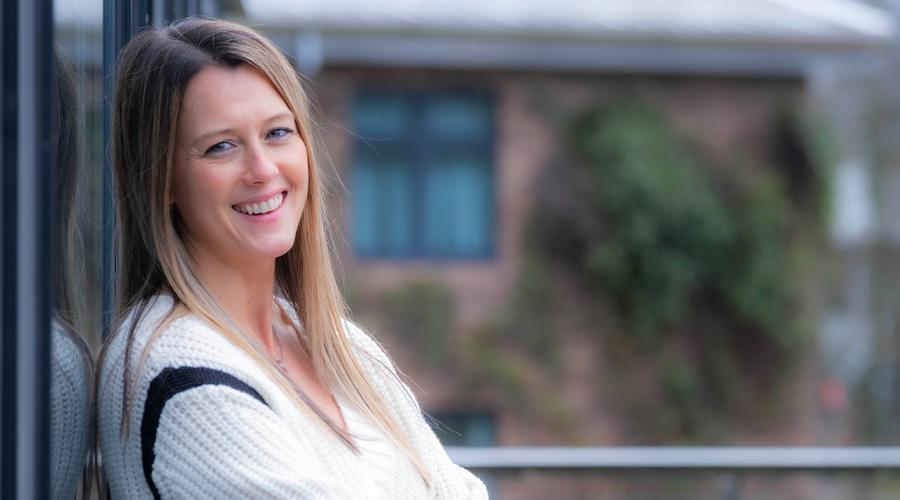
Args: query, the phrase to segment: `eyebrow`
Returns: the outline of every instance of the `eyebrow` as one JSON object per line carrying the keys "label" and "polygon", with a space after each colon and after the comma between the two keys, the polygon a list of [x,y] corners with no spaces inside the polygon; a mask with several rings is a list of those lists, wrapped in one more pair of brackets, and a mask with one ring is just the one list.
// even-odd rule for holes
{"label": "eyebrow", "polygon": [[[224,134],[228,134],[234,132],[235,129],[231,128],[225,128],[223,129],[216,129],[202,134],[198,136],[192,141],[191,145],[195,146],[209,137]],[[285,118],[291,118],[293,121],[293,114],[288,111],[282,111],[265,119],[262,123],[268,123]]]}

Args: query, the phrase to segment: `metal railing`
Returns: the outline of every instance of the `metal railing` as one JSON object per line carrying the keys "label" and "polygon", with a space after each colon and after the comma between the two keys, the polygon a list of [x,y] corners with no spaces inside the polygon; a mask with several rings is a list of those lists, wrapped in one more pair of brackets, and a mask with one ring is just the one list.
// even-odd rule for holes
{"label": "metal railing", "polygon": [[724,480],[717,489],[723,500],[739,500],[745,496],[745,476],[757,473],[787,473],[804,472],[823,473],[846,472],[862,473],[885,472],[900,472],[900,447],[447,447],[447,452],[455,463],[477,473],[484,473],[495,477],[500,474],[529,471],[564,472],[646,473],[667,472],[721,473]]}
{"label": "metal railing", "polygon": [[587,447],[447,447],[447,452],[455,463],[467,468],[482,470],[513,470],[524,469],[569,470],[575,469],[652,471],[657,470],[692,470],[715,471],[720,470],[779,471],[845,471],[900,470],[900,447]]}

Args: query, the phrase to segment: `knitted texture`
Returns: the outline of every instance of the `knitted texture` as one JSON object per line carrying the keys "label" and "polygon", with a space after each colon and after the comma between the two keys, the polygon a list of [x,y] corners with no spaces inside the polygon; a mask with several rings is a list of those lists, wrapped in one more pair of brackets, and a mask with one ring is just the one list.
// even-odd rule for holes
{"label": "knitted texture", "polygon": [[91,376],[90,355],[83,343],[74,337],[76,334],[65,331],[57,321],[53,321],[51,331],[51,355],[50,442],[51,448],[50,481],[51,499],[68,499],[75,498],[88,454],[91,408]]}
{"label": "knitted texture", "polygon": [[[143,472],[147,456],[142,454],[142,419],[145,414],[146,397],[153,381],[166,383],[163,369],[202,368],[204,373],[224,372],[226,379],[236,379],[240,384],[210,383],[172,390],[159,414],[149,467],[151,480],[160,498],[349,499],[369,498],[376,488],[387,488],[391,499],[487,499],[484,485],[467,471],[453,464],[423,417],[422,412],[408,388],[399,382],[387,357],[374,340],[348,321],[345,330],[369,379],[386,400],[392,417],[423,461],[430,475],[431,485],[427,487],[413,464],[391,443],[381,465],[389,470],[374,475],[365,461],[319,423],[310,412],[299,410],[273,380],[248,356],[196,316],[187,315],[169,323],[154,342],[140,373],[136,373],[127,436],[121,433],[124,362],[127,338],[121,330],[111,342],[101,370],[98,397],[98,421],[103,468],[113,499],[154,499],[154,493]],[[172,299],[161,294],[148,309],[136,329],[131,351],[133,369],[149,337],[172,307]]]}
{"label": "knitted texture", "polygon": [[359,450],[358,458],[361,462],[358,466],[369,474],[374,489],[368,492],[367,500],[391,500],[390,492],[394,479],[394,469],[393,464],[397,457],[397,448],[392,446],[388,438],[350,405],[339,398],[337,400],[348,431]]}

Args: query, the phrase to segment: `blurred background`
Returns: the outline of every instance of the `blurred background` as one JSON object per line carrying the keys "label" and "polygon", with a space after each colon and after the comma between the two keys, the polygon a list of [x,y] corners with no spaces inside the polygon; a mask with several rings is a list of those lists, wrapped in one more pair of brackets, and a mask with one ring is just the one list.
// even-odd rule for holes
{"label": "blurred background", "polygon": [[[72,341],[54,341],[54,359],[71,387],[89,383],[72,373],[68,344],[97,354],[110,298],[111,204],[104,156],[107,97],[117,49],[137,30],[196,13],[248,23],[274,40],[292,59],[314,101],[320,166],[330,173],[330,205],[343,288],[356,320],[383,343],[408,378],[442,441],[458,452],[466,447],[652,447],[684,446],[891,447],[900,444],[900,92],[899,2],[895,0],[556,0],[460,0],[453,2],[331,0],[327,2],[256,0],[54,0],[53,7],[56,80],[72,84],[58,95],[59,129],[70,138],[70,161],[58,153],[58,266],[78,278],[57,293],[55,324]],[[499,467],[471,465],[487,482],[493,498],[878,499],[900,498],[899,464],[856,471],[721,471],[709,466],[665,471],[527,466]],[[82,450],[91,437],[60,445],[51,433],[51,469],[65,498],[80,469],[61,450]],[[56,391],[49,400],[55,430],[78,405]]]}

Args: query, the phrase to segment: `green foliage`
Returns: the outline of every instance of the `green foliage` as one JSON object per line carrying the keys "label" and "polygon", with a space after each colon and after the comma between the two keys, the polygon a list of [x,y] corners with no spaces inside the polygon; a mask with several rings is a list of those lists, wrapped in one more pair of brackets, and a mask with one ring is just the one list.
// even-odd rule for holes
{"label": "green foliage", "polygon": [[[755,356],[773,368],[761,376],[778,378],[782,365],[801,347],[809,329],[802,328],[797,274],[789,265],[796,250],[797,226],[805,223],[822,224],[824,217],[798,218],[820,210],[823,178],[818,156],[806,150],[806,131],[794,114],[778,123],[772,166],[748,164],[717,175],[677,135],[659,114],[641,104],[625,103],[589,112],[575,122],[571,130],[572,157],[543,182],[536,212],[534,241],[575,275],[589,294],[611,306],[631,347],[625,348],[627,365],[640,361],[654,363],[656,376],[646,401],[623,405],[643,414],[639,419],[663,436],[698,436],[717,426],[716,418],[733,406],[746,386],[741,374],[749,374]],[[666,408],[652,410],[662,402]]]}
{"label": "green foliage", "polygon": [[488,387],[495,388],[503,399],[514,407],[520,417],[529,418],[536,417],[551,429],[571,437],[577,434],[574,419],[570,408],[552,379],[548,379],[540,368],[533,365],[528,359],[518,355],[511,346],[516,345],[508,338],[503,338],[508,332],[491,325],[473,332],[461,343],[460,360],[460,368],[470,388],[476,390]]}
{"label": "green foliage", "polygon": [[546,265],[537,254],[526,252],[518,274],[517,280],[509,294],[509,299],[496,316],[488,322],[487,328],[492,335],[512,345],[524,348],[526,352],[539,361],[547,368],[559,369],[557,325],[554,324],[554,302],[552,281]]}
{"label": "green foliage", "polygon": [[529,409],[529,386],[525,368],[513,358],[507,354],[506,349],[498,343],[497,338],[490,331],[478,332],[465,342],[463,351],[464,365],[464,373],[468,378],[470,383],[482,386],[486,383],[493,385],[507,398],[520,409]]}
{"label": "green foliage", "polygon": [[[536,368],[540,370],[556,366],[558,348],[551,313],[553,305],[551,281],[542,264],[533,256],[525,259],[519,278],[510,295],[509,301],[501,307],[497,315],[469,332],[460,332],[455,321],[456,307],[453,292],[439,281],[421,280],[407,282],[385,293],[377,304],[378,313],[388,329],[422,354],[421,361],[430,366],[453,370],[454,376],[463,386],[464,391],[494,391],[523,415],[540,418],[558,430],[571,431],[571,415],[547,375],[533,376]],[[348,300],[354,300],[360,309],[373,309],[374,304],[365,305],[349,286],[345,291]]]}
{"label": "green foliage", "polygon": [[788,348],[801,340],[802,333],[791,312],[797,305],[794,276],[787,267],[789,207],[775,178],[769,175],[760,175],[756,182],[747,188],[742,198],[732,212],[731,220],[734,228],[734,236],[727,244],[727,258],[723,259],[720,267],[712,270],[717,280],[716,286],[732,319],[741,326],[746,326],[765,335],[781,347]]}
{"label": "green foliage", "polygon": [[449,353],[449,342],[455,327],[455,301],[452,291],[440,283],[431,281],[414,281],[390,291],[383,298],[383,314],[393,332],[402,335],[423,351],[426,361],[432,364],[441,365],[447,360]]}
{"label": "green foliage", "polygon": [[786,192],[798,216],[810,218],[811,228],[824,229],[830,216],[831,168],[837,157],[836,142],[824,124],[809,113],[796,108],[785,108],[778,116],[773,127],[772,148],[772,161],[786,182]]}
{"label": "green foliage", "polygon": [[687,314],[692,295],[710,274],[710,265],[721,260],[722,245],[731,237],[726,210],[715,196],[700,168],[666,125],[653,112],[634,105],[625,105],[600,112],[591,113],[576,124],[574,134],[576,152],[588,161],[575,187],[590,209],[576,224],[584,247],[582,259],[585,280],[592,289],[605,290],[617,303],[636,334],[649,335],[660,328],[683,320]]}
{"label": "green foliage", "polygon": [[[715,306],[714,313],[734,323],[734,327],[751,327],[785,345],[798,335],[791,327],[790,311],[795,296],[786,258],[790,207],[776,176],[764,173],[734,183],[731,197],[720,196],[707,170],[656,112],[636,104],[624,104],[589,113],[574,124],[572,138],[577,163],[558,176],[567,194],[577,200],[561,203],[548,194],[540,210],[541,227],[553,227],[540,238],[549,251],[561,256],[580,276],[587,288],[615,303],[628,332],[651,344],[662,331],[691,324],[703,302]],[[560,237],[562,230],[571,234]]]}
{"label": "green foliage", "polygon": [[[661,376],[664,404],[668,411],[664,409],[658,412],[658,420],[657,425],[663,435],[697,435],[697,423],[701,422],[708,407],[702,400],[703,385],[698,373],[687,361],[674,356],[665,356],[661,368]],[[672,412],[671,408],[678,409]]]}

